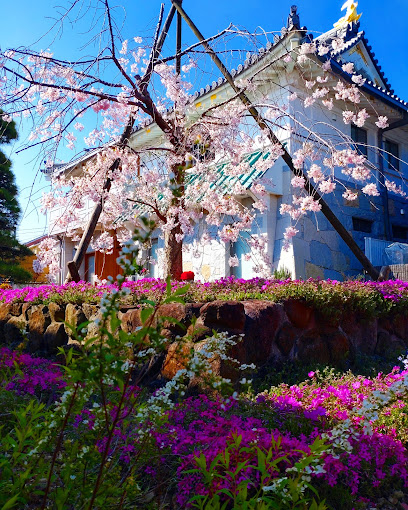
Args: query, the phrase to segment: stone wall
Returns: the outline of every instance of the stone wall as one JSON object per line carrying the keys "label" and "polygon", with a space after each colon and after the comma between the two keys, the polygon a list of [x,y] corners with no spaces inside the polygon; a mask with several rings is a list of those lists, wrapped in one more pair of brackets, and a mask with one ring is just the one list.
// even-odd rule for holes
{"label": "stone wall", "polygon": [[[163,332],[169,339],[169,348],[162,370],[163,375],[171,378],[183,362],[183,353],[178,349],[177,336],[187,332],[191,337],[190,345],[196,349],[202,346],[206,338],[213,330],[224,331],[236,336],[242,335],[242,339],[232,349],[231,355],[247,364],[253,363],[259,367],[272,359],[279,361],[294,360],[337,365],[347,356],[353,358],[356,354],[379,355],[392,354],[404,351],[408,348],[408,316],[400,316],[389,319],[365,319],[351,313],[346,314],[335,322],[326,321],[314,310],[301,301],[291,300],[276,304],[261,300],[239,301],[216,301],[208,303],[169,304],[160,307],[158,314],[164,317],[171,316],[177,319],[185,328],[166,322]],[[0,304],[0,343],[15,346],[25,340],[29,352],[44,355],[54,355],[59,347],[75,343],[73,329],[88,320],[92,321],[99,317],[98,306],[89,304],[75,305],[59,305],[52,303],[46,305],[20,304]],[[130,332],[141,325],[139,308],[124,308],[119,313],[122,330]],[[228,375],[229,368],[218,359],[218,371]],[[90,337],[95,334],[96,326],[92,323],[88,328]]]}

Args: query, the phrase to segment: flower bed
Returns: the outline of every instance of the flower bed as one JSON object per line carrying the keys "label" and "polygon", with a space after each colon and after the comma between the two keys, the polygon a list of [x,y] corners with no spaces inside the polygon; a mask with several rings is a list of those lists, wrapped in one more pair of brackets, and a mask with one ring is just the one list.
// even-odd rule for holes
{"label": "flower bed", "polygon": [[[120,419],[115,421],[115,413],[121,398],[121,387],[111,387],[102,400],[91,394],[82,407],[76,407],[66,428],[64,446],[59,455],[71,459],[71,465],[56,464],[55,495],[61,494],[60,483],[69,504],[82,501],[79,495],[85,491],[84,474],[92,481],[98,461],[106,449],[109,437],[104,418],[113,426],[112,439],[108,446],[110,468],[107,483],[112,485],[112,494],[103,493],[110,507],[114,506],[113,487],[121,487],[121,480],[131,472],[132,483],[126,487],[137,508],[150,508],[152,497],[166,508],[204,508],[198,504],[219,502],[230,507],[261,498],[267,508],[294,508],[293,496],[299,488],[307,509],[313,500],[325,498],[327,506],[318,507],[339,509],[394,508],[406,509],[408,504],[408,438],[406,433],[408,422],[408,367],[397,366],[390,373],[369,377],[356,376],[350,373],[335,375],[330,372],[311,372],[307,381],[290,387],[283,383],[260,394],[243,393],[226,399],[219,396],[200,395],[163,408],[159,414],[145,406],[150,397],[138,387],[129,386],[126,391],[126,405]],[[51,443],[51,429],[56,416],[53,401],[64,417],[66,396],[58,403],[59,396],[72,374],[64,376],[57,365],[3,348],[0,352],[0,398],[12,397],[16,416],[21,416],[21,406],[26,396],[43,402],[46,390],[49,409],[41,411],[42,415],[18,456],[23,456],[23,466],[37,455],[38,445],[32,441],[43,427]],[[12,448],[7,428],[22,430],[28,418],[16,423],[6,421],[0,440],[3,450],[3,465],[7,466],[7,452]],[[37,494],[44,494],[40,482],[33,476],[27,481],[25,504],[38,504]],[[0,503],[5,504],[7,491],[10,487],[7,468],[0,471]],[[47,450],[52,456],[52,447],[45,444],[42,455],[47,463]],[[83,381],[79,387],[85,392],[88,384]],[[60,508],[69,508],[64,503],[60,495]],[[43,447],[45,436],[39,434]]]}
{"label": "flower bed", "polygon": [[48,392],[54,392],[55,396],[65,385],[62,376],[62,372],[59,366],[49,360],[37,357],[33,357],[27,354],[12,351],[6,347],[0,348],[0,364],[2,372],[8,372],[8,378],[4,377],[3,382],[8,381],[4,388],[6,390],[15,392],[20,395],[35,395],[40,396]]}
{"label": "flower bed", "polygon": [[[322,280],[292,281],[268,280],[257,278],[246,280],[230,277],[207,283],[197,282],[188,283],[175,281],[171,284],[173,290],[189,286],[184,298],[188,302],[207,302],[220,299],[241,301],[251,299],[259,299],[280,302],[293,298],[302,300],[329,316],[338,315],[340,311],[348,308],[370,316],[378,316],[392,311],[405,312],[408,308],[408,282],[393,280],[382,282],[375,282]],[[97,303],[104,294],[118,289],[117,285],[108,283],[95,286],[85,282],[73,283],[62,285],[46,285],[16,289],[0,289],[0,302],[9,303],[27,302],[34,304],[46,304],[53,302],[61,304],[74,303]],[[160,279],[146,278],[133,282],[125,282],[122,286],[129,288],[130,293],[123,304],[132,305],[140,303],[144,300],[159,300],[166,291],[166,282]]]}

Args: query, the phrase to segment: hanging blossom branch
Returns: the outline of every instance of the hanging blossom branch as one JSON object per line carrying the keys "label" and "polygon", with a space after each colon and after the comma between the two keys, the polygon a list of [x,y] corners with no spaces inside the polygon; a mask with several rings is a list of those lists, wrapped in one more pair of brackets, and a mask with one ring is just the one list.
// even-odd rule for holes
{"label": "hanging blossom branch", "polygon": [[[269,182],[265,175],[283,153],[281,142],[271,144],[270,137],[251,122],[249,106],[242,105],[238,99],[240,92],[245,92],[259,109],[271,131],[293,137],[292,152],[294,167],[303,171],[322,195],[333,193],[341,176],[353,183],[353,187],[341,182],[346,200],[356,199],[357,192],[372,196],[378,195],[372,164],[354,146],[341,129],[312,121],[309,113],[312,107],[327,114],[338,104],[344,105],[343,124],[361,127],[374,115],[377,127],[384,129],[389,122],[361,92],[365,78],[355,73],[351,64],[343,64],[343,72],[350,76],[350,83],[331,72],[330,52],[339,48],[340,41],[332,41],[331,46],[320,43],[304,43],[276,58],[265,52],[250,77],[235,76],[234,81],[239,90],[218,98],[208,107],[201,109],[191,96],[192,83],[175,73],[175,66],[166,64],[176,56],[165,57],[157,48],[163,9],[160,14],[153,45],[148,59],[140,36],[123,42],[117,32],[108,1],[102,0],[106,17],[105,33],[109,55],[99,53],[96,58],[72,63],[54,58],[51,53],[20,50],[0,53],[0,105],[10,118],[31,116],[36,125],[31,138],[32,145],[55,143],[54,155],[65,140],[69,149],[75,149],[78,135],[69,129],[81,132],[85,126],[76,119],[96,114],[98,125],[85,136],[86,145],[101,147],[93,156],[68,166],[68,170],[54,179],[52,192],[45,195],[42,202],[45,209],[62,208],[58,226],[75,240],[80,232],[82,209],[86,201],[104,204],[99,223],[105,231],[116,228],[119,241],[124,242],[131,236],[120,217],[136,221],[137,209],[129,215],[129,202],[150,208],[164,234],[172,233],[176,244],[181,245],[187,236],[193,234],[197,223],[204,222],[202,242],[211,240],[209,229],[216,228],[220,241],[237,243],[241,232],[250,229],[258,212],[266,211]],[[305,192],[306,180],[296,175],[291,182],[294,197],[290,203],[281,205],[281,213],[289,214],[294,222],[284,233],[288,245],[297,232],[296,224],[306,213],[320,211],[319,201]],[[267,275],[271,267],[266,252],[266,236],[261,234],[247,241],[260,253],[259,274]],[[141,137],[150,134],[141,147],[135,145],[136,136],[122,137],[129,125],[134,122]],[[260,177],[251,185],[250,192],[243,186],[239,177],[255,169]],[[228,192],[219,187],[219,165],[232,184]],[[49,254],[56,247],[47,239],[41,266],[53,259]],[[229,27],[205,41],[221,41],[232,32]],[[183,76],[195,70],[197,63],[191,60],[182,67]],[[404,194],[403,188],[386,180],[387,189]],[[240,197],[249,193],[254,201],[250,207],[244,206]],[[191,55],[198,43],[182,51],[181,56]],[[105,68],[103,78],[97,71],[102,62]],[[49,168],[57,162],[56,157],[47,161]],[[255,162],[249,157],[255,153],[261,154]],[[123,83],[111,78],[119,73]],[[161,153],[152,157],[153,146]],[[321,131],[330,129],[330,137]]]}

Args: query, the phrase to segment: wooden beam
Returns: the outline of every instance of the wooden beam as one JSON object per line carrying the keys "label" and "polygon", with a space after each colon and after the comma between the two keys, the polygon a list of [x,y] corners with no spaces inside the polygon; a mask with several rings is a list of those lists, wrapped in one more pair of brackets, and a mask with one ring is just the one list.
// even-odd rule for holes
{"label": "wooden beam", "polygon": [[70,272],[71,276],[71,278],[73,281],[78,283],[80,280],[80,276],[79,274],[77,265],[75,261],[71,261],[69,262],[68,262],[67,266]]}
{"label": "wooden beam", "polygon": [[[180,76],[181,68],[181,57],[180,52],[181,54],[182,38],[182,19],[181,15],[178,11],[177,14],[176,36],[176,74]],[[180,0],[180,5],[182,1],[183,0]]]}
{"label": "wooden beam", "polygon": [[203,36],[177,0],[172,0],[172,3],[201,43],[213,61],[242,102],[247,107],[249,112],[262,130],[267,132],[269,138],[272,143],[281,145],[283,152],[282,158],[293,173],[293,174],[305,178],[305,183],[304,188],[314,199],[319,201],[322,212],[362,265],[364,269],[374,281],[378,279],[379,274],[357,244],[351,235],[345,228],[331,209],[311,183],[302,170],[294,167],[292,158],[276,136],[246,95],[235,83],[233,77]]}

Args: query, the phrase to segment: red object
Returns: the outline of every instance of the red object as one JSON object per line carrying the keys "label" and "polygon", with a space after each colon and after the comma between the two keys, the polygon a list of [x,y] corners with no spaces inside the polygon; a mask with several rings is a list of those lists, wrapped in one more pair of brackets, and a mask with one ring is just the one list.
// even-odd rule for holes
{"label": "red object", "polygon": [[187,272],[183,272],[180,277],[181,280],[194,280],[195,274],[194,276],[194,272],[190,271],[185,271]]}

